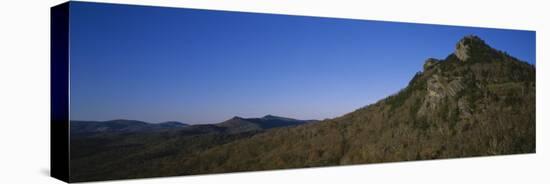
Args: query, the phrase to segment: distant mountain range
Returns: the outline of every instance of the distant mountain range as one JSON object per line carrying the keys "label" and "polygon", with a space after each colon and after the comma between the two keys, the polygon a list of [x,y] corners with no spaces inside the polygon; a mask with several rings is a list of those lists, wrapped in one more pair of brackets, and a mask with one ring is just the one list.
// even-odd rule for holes
{"label": "distant mountain range", "polygon": [[190,125],[179,122],[171,121],[172,122],[154,123],[149,123],[141,121],[134,120],[116,119],[118,120],[102,121],[78,121],[74,120],[70,122],[70,127],[71,135],[73,136],[92,135],[102,133],[102,134],[109,133],[126,133],[137,132],[156,131],[160,131],[166,129],[180,128],[185,127]]}
{"label": "distant mountain range", "polygon": [[261,118],[243,118],[236,116],[228,120],[215,125],[226,128],[228,133],[239,133],[249,131],[253,131],[264,130],[273,128],[293,126],[309,123],[317,122],[317,120],[298,120],[289,118],[281,117],[271,115],[267,115]]}
{"label": "distant mountain range", "polygon": [[128,133],[101,133],[90,136],[71,137],[71,181],[85,181],[230,172],[372,163],[509,154],[534,153],[536,148],[535,113],[535,67],[488,45],[481,38],[471,35],[460,39],[455,47],[455,51],[443,59],[427,58],[422,70],[412,77],[408,85],[398,92],[379,101],[336,118],[319,121],[303,121],[269,115],[261,118],[245,118],[235,117],[217,124],[188,126],[176,124],[176,128],[159,128],[164,131],[142,131],[155,129],[160,126],[134,121],[130,122],[84,123],[71,123],[71,133],[102,132],[132,132]]}
{"label": "distant mountain range", "polygon": [[190,125],[175,121],[171,121],[159,123],[149,123],[141,121],[120,119],[107,121],[85,121],[71,120],[71,136],[94,136],[100,134],[133,133],[153,132],[172,131],[178,131],[183,134],[222,133],[226,133],[230,134],[241,133],[251,131],[259,131],[274,128],[300,125],[300,124],[316,122],[316,120],[299,120],[290,118],[267,115],[260,118],[242,118],[236,116],[220,123],[212,124],[208,124]]}

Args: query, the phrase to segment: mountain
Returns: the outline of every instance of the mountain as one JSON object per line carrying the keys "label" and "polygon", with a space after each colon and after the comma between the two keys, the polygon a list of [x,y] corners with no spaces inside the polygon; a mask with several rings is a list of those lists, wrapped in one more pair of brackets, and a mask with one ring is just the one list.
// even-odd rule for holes
{"label": "mountain", "polygon": [[157,125],[158,127],[169,128],[179,128],[188,126],[190,125],[181,122],[175,121],[168,121],[166,122],[159,123],[154,125]]}
{"label": "mountain", "polygon": [[317,120],[300,120],[289,118],[271,115],[267,115],[261,118],[251,119],[249,120],[258,123],[262,128],[267,129],[273,128],[282,127],[294,126],[309,123],[315,123],[319,121]]}
{"label": "mountain", "polygon": [[71,120],[71,136],[94,136],[98,134],[142,133],[145,132],[172,131],[172,132],[176,131],[180,134],[193,134],[220,133],[233,134],[254,131],[259,131],[274,128],[290,126],[294,126],[306,123],[316,122],[316,120],[300,120],[282,117],[268,115],[261,118],[242,118],[236,116],[223,122],[215,124],[190,125],[175,121],[170,121],[158,123],[149,123],[141,121],[120,119],[107,121],[83,121]]}
{"label": "mountain", "polygon": [[281,117],[271,115],[267,115],[261,118],[243,118],[236,116],[228,120],[223,122],[215,125],[220,127],[224,127],[228,133],[238,133],[250,131],[256,131],[274,128],[283,127],[294,126],[303,124],[307,123],[316,122],[316,120],[298,120],[289,118]]}
{"label": "mountain", "polygon": [[[303,126],[273,130],[204,151],[200,158],[187,160],[189,165],[181,165],[182,169],[196,168],[195,173],[224,172],[352,164],[463,157],[506,154],[535,153],[535,67],[489,46],[477,36],[466,36],[456,44],[455,52],[444,59],[428,59],[424,66],[424,71],[417,73],[405,88],[396,94],[337,118]],[[222,155],[225,161],[210,161]],[[200,168],[192,166],[200,162]]]}
{"label": "mountain", "polygon": [[174,121],[159,123],[149,123],[141,121],[134,120],[116,119],[118,120],[102,121],[83,121],[73,120],[70,122],[70,126],[71,136],[90,136],[99,134],[122,133],[132,133],[154,131],[159,131],[172,129],[185,127],[189,125],[183,123]]}
{"label": "mountain", "polygon": [[96,133],[119,132],[134,132],[146,130],[149,124],[145,122],[133,120],[129,120],[119,119],[120,120],[100,121],[78,121],[74,120],[70,122],[70,127],[71,135],[92,134]]}
{"label": "mountain", "polygon": [[260,125],[243,118],[236,116],[235,117],[215,125],[217,126],[225,128],[228,132],[233,133],[261,130],[262,129]]}
{"label": "mountain", "polygon": [[[273,126],[270,121],[285,122],[286,118],[271,116],[249,119],[237,117],[208,127],[223,133],[190,134],[168,134],[162,133],[123,135],[82,140],[77,145],[75,158],[71,151],[71,178],[77,181],[167,176],[310,167],[387,162],[528,153],[534,153],[536,149],[535,118],[535,67],[503,52],[492,48],[479,37],[471,35],[463,38],[455,45],[455,51],[443,59],[430,58],[425,61],[423,69],[414,75],[407,86],[395,94],[336,118],[310,123],[303,123],[299,126],[290,126],[268,129],[260,129]],[[93,148],[89,145],[100,145]]]}

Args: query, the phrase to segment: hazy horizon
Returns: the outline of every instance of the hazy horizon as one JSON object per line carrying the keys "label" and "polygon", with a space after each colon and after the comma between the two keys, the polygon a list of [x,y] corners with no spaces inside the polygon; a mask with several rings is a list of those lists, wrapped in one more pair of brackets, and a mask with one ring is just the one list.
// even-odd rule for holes
{"label": "hazy horizon", "polygon": [[464,36],[472,34],[478,35],[493,47],[529,63],[535,65],[535,31],[526,31],[371,21],[217,11],[101,4],[72,2],[70,26],[70,108],[71,120],[96,120],[129,119],[155,123],[169,121],[177,121],[190,124],[217,123],[235,116],[247,118],[262,117],[268,114],[298,119],[321,119],[337,117],[372,103],[397,92],[406,86],[415,73],[422,70],[422,66],[427,58],[444,58],[453,52],[456,42]]}
{"label": "hazy horizon", "polygon": [[[188,123],[175,120],[170,120],[154,122],[145,121],[137,119],[133,119],[117,118],[118,119],[113,119],[95,120],[75,119],[70,119],[70,121],[83,121],[88,122],[86,121],[97,122],[110,121],[121,120],[136,121],[140,121],[148,123],[155,123],[155,124],[159,123],[174,122],[174,121],[177,122],[188,124]],[[206,122],[190,123],[193,124],[215,124],[220,123],[226,120],[229,120],[236,117],[247,119],[254,118],[263,118],[266,116],[273,116],[283,118],[288,118],[295,119],[295,118],[277,115],[270,114],[266,114],[266,115],[255,117],[247,117],[235,116],[229,117],[226,119],[222,121],[216,122]],[[323,120],[321,119],[296,119],[299,120]]]}

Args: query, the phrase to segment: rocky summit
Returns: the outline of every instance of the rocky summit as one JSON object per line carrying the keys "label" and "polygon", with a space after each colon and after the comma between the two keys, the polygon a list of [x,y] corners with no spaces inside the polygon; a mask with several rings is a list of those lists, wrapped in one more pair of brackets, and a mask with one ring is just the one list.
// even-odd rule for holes
{"label": "rocky summit", "polygon": [[472,49],[476,49],[480,47],[488,47],[482,39],[474,35],[469,35],[471,36],[467,36],[462,39],[456,44],[456,48],[454,54],[460,61],[466,61],[470,58]]}

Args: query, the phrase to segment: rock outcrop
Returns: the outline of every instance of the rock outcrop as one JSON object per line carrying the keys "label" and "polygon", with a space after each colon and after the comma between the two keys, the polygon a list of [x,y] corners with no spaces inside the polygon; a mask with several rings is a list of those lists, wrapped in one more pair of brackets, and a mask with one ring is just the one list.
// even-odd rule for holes
{"label": "rock outcrop", "polygon": [[430,58],[426,60],[423,66],[424,70],[425,71],[431,68],[439,62],[440,60],[434,58]]}
{"label": "rock outcrop", "polygon": [[461,91],[464,89],[464,85],[462,77],[459,76],[451,77],[444,76],[440,74],[434,74],[429,78],[427,80],[426,88],[427,92],[424,98],[423,103],[418,112],[419,115],[424,115],[432,111],[437,109],[439,104],[447,97],[453,97],[457,95]]}
{"label": "rock outcrop", "polygon": [[454,52],[454,55],[462,61],[467,61],[471,56],[471,51],[476,47],[485,47],[486,45],[484,41],[478,37],[474,35],[470,35],[463,38],[456,44],[456,48]]}

